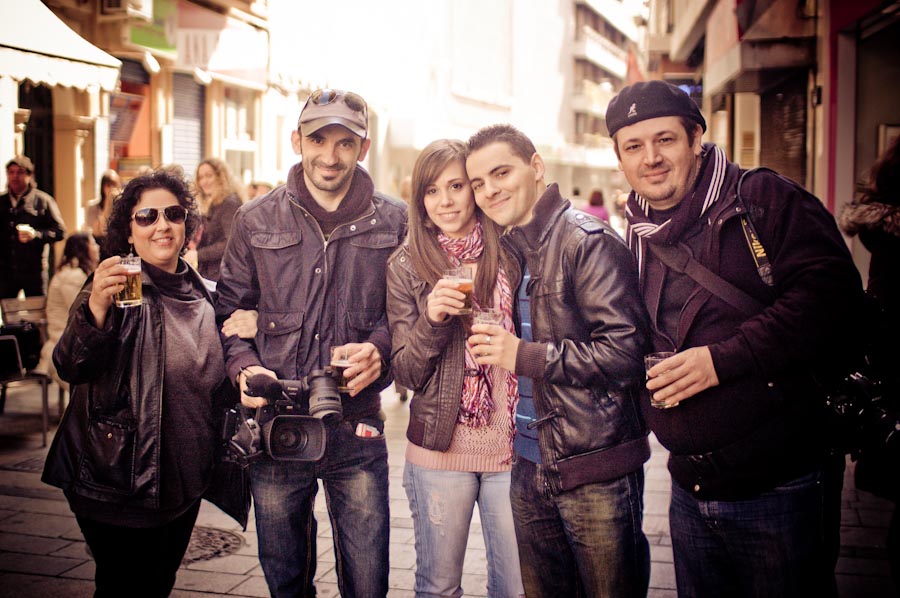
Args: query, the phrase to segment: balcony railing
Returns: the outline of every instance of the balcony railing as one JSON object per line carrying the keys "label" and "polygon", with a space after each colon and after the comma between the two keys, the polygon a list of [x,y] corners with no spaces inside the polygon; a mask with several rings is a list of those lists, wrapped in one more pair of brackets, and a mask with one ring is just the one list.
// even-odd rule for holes
{"label": "balcony railing", "polygon": [[574,54],[589,61],[617,77],[624,79],[627,73],[628,52],[611,41],[590,27],[585,25],[581,30],[574,47]]}

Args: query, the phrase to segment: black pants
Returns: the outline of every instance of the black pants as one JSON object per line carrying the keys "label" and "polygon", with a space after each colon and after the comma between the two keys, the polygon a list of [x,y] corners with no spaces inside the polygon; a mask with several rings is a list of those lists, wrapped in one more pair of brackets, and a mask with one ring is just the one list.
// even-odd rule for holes
{"label": "black pants", "polygon": [[24,290],[25,296],[38,296],[45,295],[43,276],[39,264],[39,269],[36,274],[25,277],[12,272],[0,276],[0,298],[15,298],[20,290]]}
{"label": "black pants", "polygon": [[166,598],[174,586],[176,574],[187,548],[201,503],[199,499],[187,512],[165,525],[151,528],[132,528],[101,523],[77,516],[77,521],[93,556],[96,565],[94,598],[120,598],[124,596],[139,598]]}

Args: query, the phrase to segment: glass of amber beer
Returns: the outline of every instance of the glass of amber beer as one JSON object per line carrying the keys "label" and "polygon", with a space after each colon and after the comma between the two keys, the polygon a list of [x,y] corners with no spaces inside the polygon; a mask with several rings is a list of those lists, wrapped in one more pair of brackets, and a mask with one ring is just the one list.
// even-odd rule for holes
{"label": "glass of amber beer", "polygon": [[334,372],[338,387],[336,388],[340,392],[350,392],[348,385],[349,381],[344,374],[345,370],[353,364],[349,360],[349,351],[344,346],[331,347],[331,366]]}
{"label": "glass of amber beer", "polygon": [[127,268],[125,273],[126,279],[124,287],[116,296],[115,302],[118,307],[124,308],[138,306],[142,303],[141,257],[129,255],[121,258],[120,264]]}
{"label": "glass of amber beer", "polygon": [[455,283],[455,289],[465,294],[464,303],[464,307],[459,311],[459,315],[468,315],[472,313],[473,305],[472,296],[474,283],[473,268],[467,265],[464,265],[446,270],[443,277]]}

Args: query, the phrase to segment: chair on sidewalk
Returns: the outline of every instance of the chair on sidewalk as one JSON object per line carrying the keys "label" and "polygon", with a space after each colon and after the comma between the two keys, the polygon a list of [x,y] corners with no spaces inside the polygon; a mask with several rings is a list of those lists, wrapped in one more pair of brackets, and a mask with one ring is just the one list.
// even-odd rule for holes
{"label": "chair on sidewalk", "polygon": [[[21,327],[30,323],[38,329],[40,338],[35,347],[25,347],[21,338],[19,340],[19,348],[22,364],[29,372],[36,366],[39,359],[41,350],[48,337],[47,333],[46,296],[30,296],[22,298],[6,298],[0,299],[0,321],[7,326]],[[58,393],[59,417],[63,416],[66,394],[66,389],[59,385]],[[0,390],[0,414],[2,414],[5,406],[6,392],[6,385],[1,385]],[[11,334],[5,330],[1,334]],[[40,372],[31,372],[38,375]]]}
{"label": "chair on sidewalk", "polygon": [[2,403],[5,403],[7,387],[25,384],[37,384],[41,385],[42,413],[42,446],[47,446],[47,434],[49,427],[48,389],[51,379],[48,375],[35,372],[27,372],[23,366],[18,341],[14,335],[0,335],[0,388],[2,388]]}

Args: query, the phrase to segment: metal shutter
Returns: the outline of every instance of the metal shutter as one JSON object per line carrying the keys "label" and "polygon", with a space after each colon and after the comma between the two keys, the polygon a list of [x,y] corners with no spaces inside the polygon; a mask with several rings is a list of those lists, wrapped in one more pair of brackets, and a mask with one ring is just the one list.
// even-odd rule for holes
{"label": "metal shutter", "polygon": [[192,76],[175,72],[173,76],[173,109],[174,113],[173,130],[173,158],[175,163],[182,166],[187,176],[192,178],[199,163],[203,158],[204,146],[204,131],[205,91],[203,86],[195,82]]}

